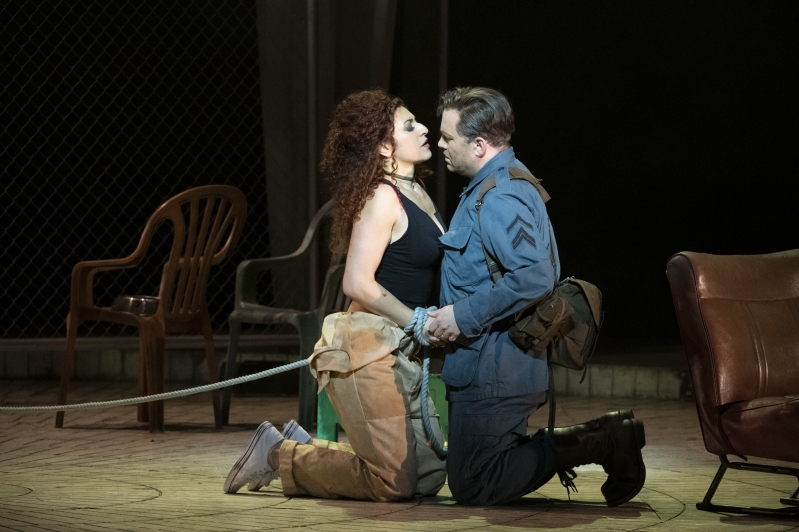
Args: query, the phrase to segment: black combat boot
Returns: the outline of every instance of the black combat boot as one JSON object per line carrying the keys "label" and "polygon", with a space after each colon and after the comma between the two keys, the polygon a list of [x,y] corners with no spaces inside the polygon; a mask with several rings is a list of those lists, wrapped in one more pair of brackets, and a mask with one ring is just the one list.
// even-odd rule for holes
{"label": "black combat boot", "polygon": [[609,506],[616,506],[632,499],[643,486],[645,478],[645,469],[640,450],[645,444],[645,436],[643,424],[640,420],[624,418],[622,412],[614,412],[587,423],[555,430],[553,438],[555,445],[558,474],[563,485],[576,491],[572,481],[576,476],[572,468],[582,465],[594,463],[602,465],[609,477],[602,487],[602,492]]}
{"label": "black combat boot", "polygon": [[621,424],[626,419],[634,419],[634,415],[632,410],[620,410],[603,414],[587,422],[579,424],[563,427],[554,427],[554,434],[559,435],[565,435],[574,433],[578,431],[592,431],[602,429],[605,425],[613,423]]}
{"label": "black combat boot", "polygon": [[608,474],[608,478],[602,486],[601,491],[606,500],[609,507],[614,507],[629,501],[640,492],[644,484],[646,475],[646,469],[642,458],[640,449],[645,445],[645,437],[643,425],[639,420],[640,427],[633,430],[632,437],[634,441],[633,445],[619,446],[615,451],[611,463],[607,465],[603,464],[603,468]]}

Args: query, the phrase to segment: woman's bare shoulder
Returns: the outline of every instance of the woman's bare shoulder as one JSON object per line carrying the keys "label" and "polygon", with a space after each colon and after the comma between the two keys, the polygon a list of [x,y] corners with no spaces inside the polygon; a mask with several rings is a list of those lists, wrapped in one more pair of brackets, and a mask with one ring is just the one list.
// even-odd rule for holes
{"label": "woman's bare shoulder", "polygon": [[367,217],[376,216],[394,216],[397,208],[401,208],[400,201],[395,190],[389,185],[384,183],[380,183],[375,190],[373,194],[365,203],[362,215]]}

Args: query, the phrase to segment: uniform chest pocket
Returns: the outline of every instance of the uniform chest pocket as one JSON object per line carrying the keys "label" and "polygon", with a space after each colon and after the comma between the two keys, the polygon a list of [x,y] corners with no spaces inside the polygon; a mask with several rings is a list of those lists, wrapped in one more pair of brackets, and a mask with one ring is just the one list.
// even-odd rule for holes
{"label": "uniform chest pocket", "polygon": [[467,244],[471,235],[471,226],[461,226],[445,233],[438,238],[446,247],[463,251]]}
{"label": "uniform chest pocket", "polygon": [[456,227],[438,238],[445,247],[445,251],[442,266],[442,281],[448,282],[454,287],[462,288],[472,286],[487,277],[487,269],[479,237],[473,234],[472,225]]}

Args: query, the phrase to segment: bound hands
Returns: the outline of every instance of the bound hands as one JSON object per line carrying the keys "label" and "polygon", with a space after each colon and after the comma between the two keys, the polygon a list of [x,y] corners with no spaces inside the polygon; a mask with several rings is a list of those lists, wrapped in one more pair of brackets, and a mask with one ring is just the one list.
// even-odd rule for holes
{"label": "bound hands", "polygon": [[423,328],[422,333],[425,339],[431,346],[440,347],[444,346],[447,342],[431,334],[429,330],[429,327],[433,319],[428,315]]}
{"label": "bound hands", "polygon": [[461,333],[454,316],[454,310],[452,305],[448,305],[444,307],[433,311],[428,311],[428,318],[423,329],[425,333],[435,345],[443,345],[447,342],[455,341],[459,337]]}

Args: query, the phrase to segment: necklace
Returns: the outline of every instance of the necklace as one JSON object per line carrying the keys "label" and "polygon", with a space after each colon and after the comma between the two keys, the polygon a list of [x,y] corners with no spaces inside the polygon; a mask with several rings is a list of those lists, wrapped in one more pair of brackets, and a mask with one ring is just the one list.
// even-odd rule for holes
{"label": "necklace", "polygon": [[385,174],[397,180],[406,181],[404,182],[409,182],[411,185],[412,190],[416,190],[415,189],[416,180],[414,176],[403,176],[396,174]]}

